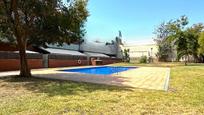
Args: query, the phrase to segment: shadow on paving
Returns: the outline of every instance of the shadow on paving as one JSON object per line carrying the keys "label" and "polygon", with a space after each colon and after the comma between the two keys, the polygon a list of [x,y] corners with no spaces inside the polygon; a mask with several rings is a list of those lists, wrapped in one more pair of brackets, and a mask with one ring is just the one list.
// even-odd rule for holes
{"label": "shadow on paving", "polygon": [[7,77],[4,77],[0,78],[0,87],[4,87],[8,88],[10,87],[18,89],[22,86],[23,90],[28,90],[34,93],[45,93],[50,96],[55,96],[60,95],[64,96],[69,95],[79,95],[85,93],[89,93],[97,91],[113,91],[117,92],[122,91],[133,91],[133,89],[129,87],[123,87],[104,85],[88,83],[76,82],[60,80],[53,80],[41,78],[33,78],[35,77],[28,78],[24,78],[16,76],[11,76]]}

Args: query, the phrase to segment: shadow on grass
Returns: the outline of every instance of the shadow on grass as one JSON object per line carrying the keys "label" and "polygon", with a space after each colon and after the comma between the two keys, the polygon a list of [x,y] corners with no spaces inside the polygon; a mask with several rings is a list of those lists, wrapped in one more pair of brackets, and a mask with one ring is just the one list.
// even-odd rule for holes
{"label": "shadow on grass", "polygon": [[[0,87],[10,87],[14,87],[14,91],[16,87],[17,88],[21,87],[23,91],[24,90],[28,90],[34,93],[45,93],[49,96],[55,96],[59,95],[63,96],[70,95],[81,95],[84,93],[90,93],[100,91],[113,91],[117,92],[122,91],[132,91],[132,88],[126,87],[121,87],[113,86],[103,85],[88,83],[77,82],[58,80],[53,80],[41,78],[33,78],[35,77],[28,78],[24,78],[16,76],[10,76],[8,77],[4,77],[0,78]],[[1,84],[2,82],[6,83],[6,86],[5,84],[2,86]]]}

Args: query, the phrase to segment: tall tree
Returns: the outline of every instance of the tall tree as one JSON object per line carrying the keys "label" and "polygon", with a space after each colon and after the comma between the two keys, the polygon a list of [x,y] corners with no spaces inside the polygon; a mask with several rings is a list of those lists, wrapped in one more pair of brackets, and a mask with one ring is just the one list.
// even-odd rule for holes
{"label": "tall tree", "polygon": [[180,18],[173,22],[174,23],[169,24],[168,28],[170,32],[170,33],[167,39],[171,42],[175,44],[173,45],[176,45],[177,55],[177,59],[178,61],[181,57],[185,57],[185,65],[187,64],[187,60],[186,59],[188,58],[186,58],[189,52],[188,53],[187,45],[186,34],[185,29],[186,31],[186,26],[187,26],[189,22],[188,21],[188,17],[184,16],[181,16]]}
{"label": "tall tree", "polygon": [[176,21],[170,27],[170,31],[171,29],[172,33],[169,37],[169,38],[171,41],[174,40],[176,44],[175,43],[177,50],[177,57],[178,61],[181,57],[184,57],[185,59],[185,65],[186,65],[190,55],[193,56],[195,61],[197,60],[198,56],[198,55],[197,51],[199,46],[198,43],[198,38],[200,33],[203,29],[203,24],[199,23],[200,24],[195,24],[191,27],[187,27],[188,23],[188,18],[186,16],[182,16],[181,18]]}
{"label": "tall tree", "polygon": [[177,56],[177,60],[180,60],[181,56],[185,58],[185,66],[187,63],[187,59],[189,59],[189,55],[193,56],[195,61],[196,60],[198,59],[198,50],[199,46],[198,39],[200,34],[204,27],[203,24],[199,23],[200,24],[195,24],[191,27],[187,27],[188,23],[188,17],[184,16],[181,16],[180,18],[174,21],[172,21],[172,20],[167,23],[162,23],[156,30],[157,39],[156,40],[157,44],[159,47],[159,51],[158,55],[161,57],[168,57],[168,54],[171,53],[172,50],[168,50],[174,47],[176,48]]}
{"label": "tall tree", "polygon": [[202,62],[204,62],[204,32],[201,32],[200,36],[199,37],[198,44],[199,42],[199,47],[198,52],[199,54],[202,58]]}
{"label": "tall tree", "polygon": [[85,34],[84,24],[88,16],[88,12],[86,8],[87,2],[86,0],[69,0],[65,3],[62,2],[62,0],[0,0],[0,29],[1,37],[6,39],[12,42],[17,44],[19,50],[20,60],[20,76],[26,77],[30,77],[31,75],[30,69],[29,69],[26,57],[26,48],[29,44],[33,44],[42,45],[46,43],[56,43],[60,44],[67,43],[69,44],[78,40]]}
{"label": "tall tree", "polygon": [[173,22],[171,21],[167,22],[167,23],[165,22],[161,23],[155,30],[154,34],[156,34],[156,39],[153,40],[157,43],[158,49],[158,53],[156,54],[160,62],[161,61],[167,61],[170,56],[172,52],[171,44],[172,43],[168,42],[168,37],[170,33],[169,29],[169,25]]}
{"label": "tall tree", "polygon": [[200,24],[195,24],[191,27],[186,30],[186,37],[187,45],[188,53],[194,57],[194,61],[197,62],[198,58],[198,51],[199,45],[198,41],[200,34],[204,27],[203,24],[199,23]]}

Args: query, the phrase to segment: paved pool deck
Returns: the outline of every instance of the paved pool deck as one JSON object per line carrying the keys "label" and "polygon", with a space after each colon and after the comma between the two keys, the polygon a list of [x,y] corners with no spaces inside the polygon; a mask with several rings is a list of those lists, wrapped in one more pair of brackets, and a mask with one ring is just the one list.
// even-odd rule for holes
{"label": "paved pool deck", "polygon": [[[122,86],[136,88],[149,89],[158,90],[162,90],[167,91],[168,89],[168,85],[170,77],[170,68],[154,67],[139,67],[135,69],[131,69],[127,71],[122,72],[110,75],[94,75],[77,73],[58,71],[59,70],[75,68],[85,68],[83,67],[68,67],[66,68],[60,68],[42,69],[38,69],[32,70],[32,73],[34,77],[52,79],[67,80],[79,82],[83,82],[99,84],[113,85],[118,86]],[[16,75],[19,74],[19,70],[14,72],[0,72],[0,76],[12,75]]]}

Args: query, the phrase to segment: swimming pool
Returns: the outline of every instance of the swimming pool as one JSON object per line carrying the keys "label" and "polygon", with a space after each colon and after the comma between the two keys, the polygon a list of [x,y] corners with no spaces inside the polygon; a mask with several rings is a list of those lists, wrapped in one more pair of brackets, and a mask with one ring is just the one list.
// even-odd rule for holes
{"label": "swimming pool", "polygon": [[137,67],[123,67],[107,66],[100,66],[102,67],[97,67],[83,68],[71,69],[61,70],[59,71],[68,72],[83,73],[88,74],[103,75],[109,75],[120,72],[126,71],[131,69],[135,69]]}

